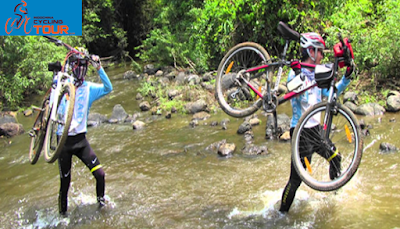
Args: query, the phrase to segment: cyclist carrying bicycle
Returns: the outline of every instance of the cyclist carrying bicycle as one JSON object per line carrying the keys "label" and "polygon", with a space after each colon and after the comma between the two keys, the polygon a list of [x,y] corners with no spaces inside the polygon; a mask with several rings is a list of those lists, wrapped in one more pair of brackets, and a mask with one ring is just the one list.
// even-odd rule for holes
{"label": "cyclist carrying bicycle", "polygon": [[[322,101],[322,96],[328,96],[329,94],[328,90],[317,87],[313,87],[301,95],[291,99],[292,113],[290,136],[292,137],[294,129],[303,113],[312,106]],[[312,32],[310,33],[305,33],[300,35],[301,57],[302,64],[303,63],[315,65],[319,65],[324,56],[323,50],[326,48],[324,39],[317,33]],[[329,175],[332,180],[340,175],[341,154],[337,152],[327,156],[325,152],[320,152],[323,150],[321,146],[313,142],[309,136],[301,138],[301,144],[310,152],[299,152],[310,155],[306,157],[311,164],[311,152],[316,152],[328,160],[330,164]],[[291,167],[289,180],[283,191],[279,212],[288,212],[291,206],[295,196],[295,194],[302,181],[295,169],[291,159]],[[339,94],[349,85],[354,68],[352,65],[348,66],[345,74],[336,86]],[[314,80],[314,69],[303,68],[301,68],[301,72],[305,77],[306,84]],[[307,127],[310,133],[318,133],[314,130],[320,128],[320,121],[315,117],[315,125]],[[294,71],[290,70],[288,78],[288,82],[296,76]],[[304,168],[306,163],[302,161]]]}
{"label": "cyclist carrying bicycle", "polygon": [[[59,206],[59,214],[66,215],[68,204],[68,191],[71,179],[71,168],[72,156],[75,155],[85,164],[96,179],[96,190],[99,207],[103,207],[105,203],[104,197],[105,191],[105,173],[99,160],[86,138],[87,126],[87,121],[90,108],[93,102],[110,93],[113,88],[111,83],[106,73],[102,67],[98,56],[90,56],[90,62],[87,56],[88,52],[82,48],[76,48],[82,54],[74,54],[68,59],[65,67],[69,67],[72,71],[74,78],[74,83],[76,88],[75,99],[75,105],[73,115],[66,142],[58,158],[60,177]],[[85,81],[85,77],[88,69],[89,62],[96,68],[102,82],[102,84],[97,84]]]}

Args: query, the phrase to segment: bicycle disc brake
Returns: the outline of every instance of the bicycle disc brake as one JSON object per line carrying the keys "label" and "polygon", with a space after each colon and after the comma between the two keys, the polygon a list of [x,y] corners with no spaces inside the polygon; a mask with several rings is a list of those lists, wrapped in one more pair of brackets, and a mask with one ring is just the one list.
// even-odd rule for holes
{"label": "bicycle disc brake", "polygon": [[278,105],[278,100],[276,95],[274,93],[269,100],[269,96],[265,96],[263,102],[263,108],[267,113],[271,113],[275,111]]}

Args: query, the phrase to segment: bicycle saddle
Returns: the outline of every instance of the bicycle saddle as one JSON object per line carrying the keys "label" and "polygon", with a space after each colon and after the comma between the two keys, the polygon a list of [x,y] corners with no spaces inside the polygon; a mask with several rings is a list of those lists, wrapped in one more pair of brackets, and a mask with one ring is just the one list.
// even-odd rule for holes
{"label": "bicycle saddle", "polygon": [[278,25],[278,31],[282,34],[283,38],[287,40],[292,40],[297,41],[301,38],[300,37],[299,33],[290,28],[284,22],[280,21]]}
{"label": "bicycle saddle", "polygon": [[55,71],[53,70],[57,71],[61,71],[62,67],[61,68],[61,64],[58,60],[57,62],[49,63],[48,64],[48,71]]}

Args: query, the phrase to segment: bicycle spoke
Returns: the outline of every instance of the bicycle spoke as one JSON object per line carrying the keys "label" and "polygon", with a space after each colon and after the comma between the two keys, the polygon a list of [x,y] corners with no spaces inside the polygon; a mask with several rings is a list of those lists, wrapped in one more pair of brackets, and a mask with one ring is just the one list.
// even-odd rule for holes
{"label": "bicycle spoke", "polygon": [[[222,109],[230,115],[236,117],[243,117],[254,113],[261,105],[259,95],[251,88],[258,89],[263,89],[262,85],[266,84],[266,80],[262,78],[263,74],[259,74],[265,71],[265,69],[248,73],[244,70],[261,65],[269,60],[269,55],[262,47],[254,43],[249,42],[238,45],[231,49],[221,62],[218,71],[216,86],[217,97]],[[249,87],[248,83],[253,86]],[[261,94],[265,94],[262,91]]]}
{"label": "bicycle spoke", "polygon": [[[354,115],[346,108],[342,108],[342,105],[338,106],[338,112],[326,119],[326,103],[322,103],[317,105],[305,113],[300,120],[298,125],[295,130],[293,135],[292,154],[292,159],[301,178],[312,188],[323,191],[335,190],[348,182],[354,174],[361,159],[362,142],[358,125]],[[327,133],[328,129],[331,132]]]}

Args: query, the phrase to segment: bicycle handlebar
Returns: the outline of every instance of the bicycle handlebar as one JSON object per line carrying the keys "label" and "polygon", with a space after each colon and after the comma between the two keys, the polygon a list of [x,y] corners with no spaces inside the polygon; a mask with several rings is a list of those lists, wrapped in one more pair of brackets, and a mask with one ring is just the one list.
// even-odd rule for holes
{"label": "bicycle handlebar", "polygon": [[58,46],[62,45],[63,46],[68,50],[74,53],[78,54],[82,54],[86,56],[86,54],[85,54],[81,52],[80,52],[71,46],[67,44],[60,40],[50,36],[42,36],[48,39],[49,41],[54,43]]}

